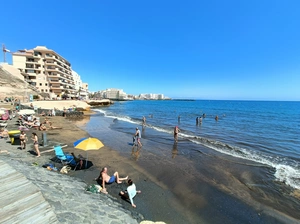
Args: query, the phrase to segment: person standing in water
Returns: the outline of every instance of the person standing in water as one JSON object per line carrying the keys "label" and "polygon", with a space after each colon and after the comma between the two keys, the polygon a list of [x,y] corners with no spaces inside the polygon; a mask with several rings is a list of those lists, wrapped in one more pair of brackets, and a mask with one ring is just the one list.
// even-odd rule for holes
{"label": "person standing in water", "polygon": [[175,126],[174,131],[174,138],[175,142],[178,142],[178,133],[180,132],[180,128],[179,130],[178,126]]}
{"label": "person standing in water", "polygon": [[136,139],[137,143],[135,143],[139,146],[142,146],[141,139],[141,133],[139,129],[138,128],[137,126],[136,128],[136,132],[134,136],[136,137]]}
{"label": "person standing in water", "polygon": [[143,121],[142,125],[145,126],[146,124],[146,120],[145,116],[143,116],[142,121]]}

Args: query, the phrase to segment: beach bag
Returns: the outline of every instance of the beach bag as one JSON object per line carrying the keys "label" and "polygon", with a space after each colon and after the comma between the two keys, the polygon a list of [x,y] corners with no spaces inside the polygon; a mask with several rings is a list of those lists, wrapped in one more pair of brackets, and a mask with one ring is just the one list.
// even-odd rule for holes
{"label": "beach bag", "polygon": [[89,185],[86,189],[86,191],[88,191],[92,193],[98,193],[98,186],[97,188],[95,184],[91,184],[93,185]]}
{"label": "beach bag", "polygon": [[99,185],[95,185],[95,186],[97,189],[98,193],[100,193],[102,189],[103,188]]}
{"label": "beach bag", "polygon": [[60,173],[62,173],[67,174],[71,169],[71,167],[67,165],[65,167],[64,165],[60,171]]}

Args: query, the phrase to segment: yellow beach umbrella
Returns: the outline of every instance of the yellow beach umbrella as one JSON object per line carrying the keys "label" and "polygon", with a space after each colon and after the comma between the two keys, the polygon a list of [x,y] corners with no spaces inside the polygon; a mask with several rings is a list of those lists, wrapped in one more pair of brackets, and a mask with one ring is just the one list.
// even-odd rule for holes
{"label": "yellow beach umbrella", "polygon": [[[90,138],[90,137],[88,138],[83,138],[76,141],[73,144],[75,148],[80,149],[85,151],[92,150],[98,150],[103,147],[104,147],[104,145],[99,139],[95,138]],[[87,159],[86,161],[86,168],[87,166]]]}

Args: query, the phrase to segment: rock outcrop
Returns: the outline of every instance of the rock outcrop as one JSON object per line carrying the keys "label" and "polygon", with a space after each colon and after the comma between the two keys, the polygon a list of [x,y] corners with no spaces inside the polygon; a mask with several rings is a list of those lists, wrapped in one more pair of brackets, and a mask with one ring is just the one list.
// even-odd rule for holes
{"label": "rock outcrop", "polygon": [[17,98],[22,101],[26,101],[24,100],[29,97],[30,94],[35,95],[39,95],[39,94],[35,89],[33,86],[31,86],[26,82],[16,75],[13,74],[4,69],[3,65],[0,65],[0,100],[2,100],[6,97],[12,97]]}

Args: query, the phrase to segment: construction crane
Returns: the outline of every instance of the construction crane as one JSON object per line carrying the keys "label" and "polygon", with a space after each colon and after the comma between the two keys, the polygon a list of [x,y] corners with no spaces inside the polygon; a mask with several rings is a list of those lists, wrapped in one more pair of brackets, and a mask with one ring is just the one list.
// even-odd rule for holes
{"label": "construction crane", "polygon": [[11,51],[7,49],[6,48],[4,44],[2,44],[3,56],[4,62],[6,62],[6,53]]}

